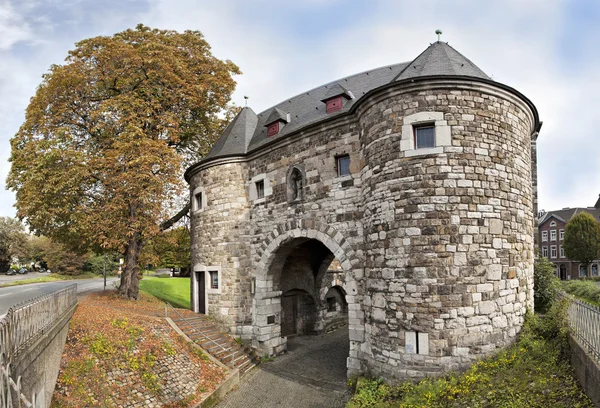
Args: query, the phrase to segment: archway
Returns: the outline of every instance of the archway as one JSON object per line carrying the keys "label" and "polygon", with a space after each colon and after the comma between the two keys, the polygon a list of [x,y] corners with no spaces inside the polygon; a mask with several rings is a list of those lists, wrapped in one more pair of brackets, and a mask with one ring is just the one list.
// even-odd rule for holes
{"label": "archway", "polygon": [[[258,300],[261,296],[257,291],[257,322],[261,322],[260,305],[265,303],[263,310],[274,314],[267,316],[267,320],[272,322],[271,328],[258,329],[270,336],[259,336],[256,343],[266,345],[266,353],[278,354],[286,350],[284,355],[265,365],[264,369],[278,375],[290,377],[302,381],[316,381],[320,386],[333,387],[345,387],[351,344],[349,335],[347,290],[346,285],[347,272],[331,249],[318,239],[307,236],[296,236],[295,234],[288,237],[271,253],[263,275],[257,278],[257,286],[266,286],[269,298]],[[271,351],[267,346],[275,346]]]}

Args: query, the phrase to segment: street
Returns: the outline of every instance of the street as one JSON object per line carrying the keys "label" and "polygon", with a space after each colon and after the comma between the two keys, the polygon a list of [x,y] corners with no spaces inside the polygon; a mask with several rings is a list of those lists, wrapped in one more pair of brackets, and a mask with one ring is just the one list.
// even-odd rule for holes
{"label": "street", "polygon": [[[44,294],[53,292],[75,283],[77,284],[77,290],[78,294],[85,292],[100,291],[103,289],[104,282],[102,278],[91,279],[71,280],[53,282],[29,284],[4,288],[0,288],[0,318],[4,316],[10,307],[20,302],[34,298]],[[116,277],[107,278],[107,289],[114,289],[113,282],[117,281]],[[27,275],[18,275],[21,279],[37,277],[34,275],[43,276],[46,274],[31,273]],[[14,280],[6,278],[14,278],[14,276],[2,276],[0,283],[9,280]]]}

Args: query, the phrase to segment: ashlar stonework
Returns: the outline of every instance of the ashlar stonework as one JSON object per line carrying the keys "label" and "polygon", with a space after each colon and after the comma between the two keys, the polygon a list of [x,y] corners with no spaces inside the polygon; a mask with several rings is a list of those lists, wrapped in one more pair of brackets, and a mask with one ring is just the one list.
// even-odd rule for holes
{"label": "ashlar stonework", "polygon": [[[212,316],[235,335],[250,341],[259,352],[268,356],[285,350],[288,335],[318,333],[347,323],[350,345],[347,374],[367,373],[389,379],[438,375],[449,369],[459,369],[513,342],[523,323],[526,308],[532,308],[535,193],[535,141],[541,125],[535,106],[517,90],[491,80],[474,64],[445,43],[435,42],[414,60],[351,76],[301,94],[257,115],[248,107],[241,111],[206,158],[186,171],[193,201],[200,191],[202,201],[192,206],[192,309]],[[427,125],[435,135],[433,144],[416,149],[416,128]],[[342,109],[327,113],[327,100],[341,96]],[[349,174],[341,174],[338,164],[344,156],[350,159]],[[278,133],[268,137],[275,123],[280,124]]]}

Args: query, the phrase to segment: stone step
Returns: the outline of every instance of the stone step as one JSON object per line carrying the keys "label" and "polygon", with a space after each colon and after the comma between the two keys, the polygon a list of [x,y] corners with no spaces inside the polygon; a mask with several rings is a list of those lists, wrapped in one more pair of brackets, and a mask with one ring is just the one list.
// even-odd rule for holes
{"label": "stone step", "polygon": [[240,370],[240,374],[244,374],[260,363],[260,361],[252,350],[237,342],[227,333],[219,329],[214,323],[202,315],[197,317],[172,319],[175,324],[191,339],[206,351],[227,366],[231,366],[233,352],[233,365]]}

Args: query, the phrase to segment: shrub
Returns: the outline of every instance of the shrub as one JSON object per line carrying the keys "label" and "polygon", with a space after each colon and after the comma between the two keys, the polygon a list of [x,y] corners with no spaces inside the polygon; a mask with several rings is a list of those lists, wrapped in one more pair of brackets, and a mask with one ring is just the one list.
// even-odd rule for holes
{"label": "shrub", "polygon": [[560,281],[555,274],[555,265],[546,258],[540,257],[534,264],[534,311],[540,313],[545,313],[550,308],[556,297],[556,291]]}

